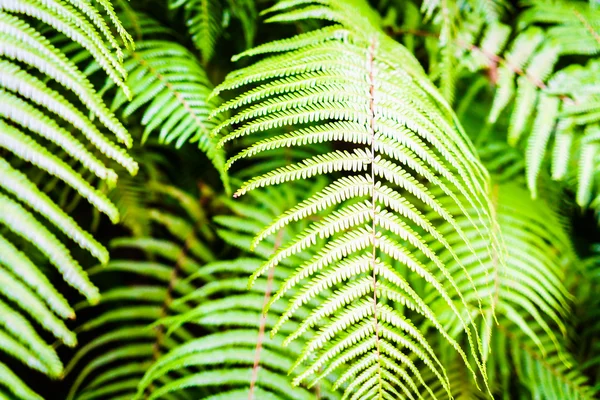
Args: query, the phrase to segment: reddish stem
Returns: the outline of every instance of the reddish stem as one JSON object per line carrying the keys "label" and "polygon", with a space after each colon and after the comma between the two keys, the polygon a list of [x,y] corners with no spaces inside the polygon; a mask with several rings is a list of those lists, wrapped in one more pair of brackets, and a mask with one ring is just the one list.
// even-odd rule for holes
{"label": "reddish stem", "polygon": [[[274,275],[275,267],[272,267],[269,271],[266,290],[264,296],[258,336],[255,353],[254,363],[253,367],[248,399],[250,400],[254,400],[254,389],[258,376],[260,360],[260,356],[265,333],[265,329],[267,316],[267,306],[270,300]],[[283,230],[279,230],[274,245],[274,252],[280,247],[283,236]]]}

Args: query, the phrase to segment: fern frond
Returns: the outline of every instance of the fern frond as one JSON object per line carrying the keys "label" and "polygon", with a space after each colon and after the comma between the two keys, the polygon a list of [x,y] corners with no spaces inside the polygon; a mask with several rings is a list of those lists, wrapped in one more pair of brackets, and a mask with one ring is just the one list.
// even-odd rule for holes
{"label": "fern frond", "polygon": [[[277,324],[277,314],[283,312],[285,305],[279,302],[268,312],[263,308],[272,284],[277,289],[291,271],[286,268],[277,268],[269,278],[260,278],[251,289],[247,290],[247,276],[258,268],[265,260],[240,256],[236,260],[215,262],[203,266],[187,278],[189,282],[203,281],[195,291],[174,301],[178,305],[188,304],[192,307],[189,311],[169,319],[170,331],[190,322],[207,330],[205,335],[182,345],[163,356],[146,374],[140,385],[139,395],[153,385],[159,385],[158,393],[181,393],[180,389],[186,385],[191,385],[206,389],[200,397],[210,399],[248,398],[248,397],[273,399],[298,398],[314,399],[319,398],[337,399],[340,395],[332,389],[331,381],[325,380],[310,391],[303,387],[294,387],[288,379],[280,380],[292,367],[303,348],[297,343],[284,346],[286,334],[292,333],[295,325],[299,325],[309,311],[303,305],[297,317],[292,318],[292,326],[288,324],[274,337],[263,337],[260,326],[262,321],[267,329]],[[240,248],[244,253],[249,252],[253,238],[264,223],[298,201],[299,193],[288,187],[270,188],[264,193],[250,192],[251,201],[246,203],[228,202],[232,214],[219,216],[214,219],[220,226],[218,233],[226,242]],[[163,377],[190,366],[198,366],[200,370],[166,385],[159,384],[159,380]],[[293,236],[296,227],[289,227],[274,237],[268,237],[260,246],[271,251],[283,238]],[[306,185],[307,192],[316,192],[323,186],[323,181]],[[309,305],[325,299],[318,296],[318,300],[309,300]],[[310,328],[305,335],[314,333]]]}
{"label": "fern frond", "polygon": [[[460,5],[464,6],[466,11],[474,12],[485,18],[486,22],[491,23],[498,22],[508,4],[503,0],[469,0]],[[423,2],[421,11],[428,17],[432,17],[434,13],[438,13],[442,14],[448,12],[449,3],[442,0],[427,0]],[[438,18],[445,18],[441,14]]]}
{"label": "fern frond", "polygon": [[439,82],[438,86],[446,99],[452,104],[455,93],[455,88],[459,75],[460,47],[468,48],[474,39],[473,26],[480,26],[484,20],[487,24],[494,25],[499,22],[504,11],[507,6],[505,0],[473,0],[458,2],[443,0],[427,0],[422,3],[421,11],[426,22],[430,20],[438,31],[436,35],[439,39],[435,44],[436,50],[430,60],[430,75],[435,82]]}
{"label": "fern frond", "polygon": [[427,1],[422,4],[421,11],[427,19],[431,18],[434,12],[438,12],[436,15],[435,22],[440,28],[440,43],[439,59],[436,65],[437,69],[435,75],[439,76],[440,84],[440,90],[449,103],[453,102],[455,89],[456,77],[455,73],[457,61],[455,54],[455,44],[458,28],[458,23],[460,19],[458,3],[445,0],[435,1]]}
{"label": "fern frond", "polygon": [[[581,371],[570,355],[565,356],[564,343],[558,351],[551,351],[544,353],[539,352],[538,348],[527,338],[513,334],[500,332],[498,336],[505,335],[504,344],[509,346],[504,347],[504,351],[509,351],[517,369],[521,384],[529,390],[534,397],[549,398],[555,397],[567,399],[592,399],[596,397],[593,390],[589,385],[587,377]],[[544,337],[542,345],[548,348],[556,347],[549,339]],[[503,348],[499,346],[492,351],[499,352]],[[542,337],[543,332],[535,332]]]}
{"label": "fern frond", "polygon": [[[95,60],[106,75],[126,91],[126,72],[121,62],[123,47],[132,48],[131,38],[116,17],[110,3],[102,0],[99,7],[83,1],[28,0],[16,1],[0,1],[0,144],[4,151],[4,159],[0,160],[0,199],[1,205],[0,259],[2,326],[0,330],[2,352],[54,379],[61,377],[64,370],[54,348],[47,342],[49,336],[39,334],[33,324],[41,326],[60,342],[73,347],[76,343],[75,335],[65,327],[63,319],[74,318],[74,311],[46,277],[41,267],[47,261],[53,265],[67,283],[76,289],[92,304],[99,300],[98,291],[63,241],[66,236],[104,264],[108,261],[108,251],[76,223],[70,215],[24,173],[20,171],[21,165],[30,164],[76,191],[98,210],[108,215],[114,223],[119,219],[117,210],[101,191],[89,184],[84,175],[90,174],[114,187],[118,174],[106,165],[103,156],[113,159],[131,173],[137,172],[137,163],[121,148],[100,131],[106,129],[127,146],[132,145],[129,134],[108,109],[86,76],[66,54],[69,45],[78,45]],[[0,384],[13,398],[24,399],[39,398],[2,362]],[[19,251],[20,245],[28,243],[32,251]],[[61,44],[53,39],[62,35],[67,39]],[[49,149],[57,149],[65,158],[59,157]],[[84,114],[81,109],[89,109],[89,117]]]}
{"label": "fern frond", "polygon": [[[43,398],[34,392],[21,381],[5,364],[0,362],[0,376],[3,386],[7,388],[13,396],[22,399],[29,399],[42,400]],[[0,393],[0,397],[1,396],[6,399],[10,399],[8,397],[4,397],[4,393]]]}
{"label": "fern frond", "polygon": [[578,278],[581,278],[581,284],[574,287],[577,299],[576,309],[577,321],[575,329],[578,333],[576,340],[579,346],[575,349],[576,355],[576,362],[580,363],[581,368],[590,379],[592,388],[596,394],[600,393],[600,381],[598,373],[600,365],[600,347],[597,340],[600,329],[600,325],[598,317],[599,307],[599,299],[595,294],[600,286],[600,265],[598,255],[598,246],[597,244],[592,247],[592,254],[587,259],[583,260],[582,267]]}
{"label": "fern frond", "polygon": [[[152,29],[147,33],[141,28],[144,39],[137,42],[135,50],[126,52],[124,66],[128,74],[127,84],[132,93],[132,100],[128,103],[125,91],[119,91],[112,97],[111,111],[122,110],[122,118],[127,120],[138,111],[143,110],[141,123],[144,128],[142,139],[143,144],[153,132],[158,131],[160,143],[174,143],[177,148],[188,142],[197,142],[199,147],[213,163],[220,173],[224,185],[228,188],[228,178],[224,170],[224,152],[216,146],[216,141],[208,135],[216,123],[207,120],[208,115],[214,110],[219,103],[218,99],[208,99],[212,89],[212,85],[206,73],[194,55],[182,45],[175,41],[163,40],[165,34],[154,34]],[[110,80],[101,91],[106,92],[114,85]],[[140,20],[152,20],[139,13]]]}
{"label": "fern frond", "polygon": [[[124,81],[126,75],[120,60],[112,55],[104,40],[108,39],[110,46],[117,50],[117,54],[121,54],[120,47],[112,34],[108,29],[98,11],[90,6],[76,0],[70,1],[80,9],[80,11],[69,5],[52,0],[44,0],[38,3],[31,0],[24,0],[17,2],[9,0],[3,0],[0,4],[0,9],[4,12],[29,16],[41,21],[67,36],[74,42],[78,43],[87,50],[102,67],[109,77],[127,91]],[[114,20],[115,26],[121,26],[119,20]],[[127,44],[129,47],[132,43],[129,39]],[[123,35],[127,35],[122,28]],[[92,17],[91,21],[86,17]]]}
{"label": "fern frond", "polygon": [[[310,361],[295,380],[312,382],[321,365],[330,373],[348,353],[348,366],[356,365],[355,374],[365,378],[362,390],[392,397],[397,390],[387,377],[396,375],[383,355],[382,346],[407,346],[407,354],[417,351],[448,387],[446,374],[422,333],[401,313],[385,305],[408,297],[467,361],[466,354],[437,321],[437,317],[393,270],[407,268],[417,272],[446,298],[472,340],[469,346],[471,355],[479,360],[479,340],[459,311],[447,291],[461,295],[458,286],[447,290],[430,274],[429,267],[442,272],[445,280],[454,284],[454,277],[409,226],[415,224],[431,231],[438,231],[418,210],[435,210],[447,224],[462,232],[454,219],[422,183],[426,182],[439,187],[456,202],[457,207],[468,212],[473,224],[492,225],[486,191],[486,173],[471,152],[471,147],[445,101],[435,91],[422,71],[404,49],[379,32],[376,19],[363,2],[290,1],[277,3],[270,11],[279,11],[270,21],[291,21],[314,17],[341,23],[261,46],[247,53],[253,55],[265,54],[270,56],[246,68],[232,72],[214,93],[250,86],[245,93],[220,107],[214,114],[247,106],[215,128],[216,133],[232,128],[221,139],[221,143],[284,126],[291,126],[285,137],[268,137],[233,158],[231,162],[277,148],[283,143],[297,147],[307,143],[343,140],[358,147],[351,151],[330,151],[266,173],[247,182],[235,194],[241,195],[257,188],[343,171],[348,176],[316,193],[269,224],[257,242],[295,221],[319,216],[319,211],[334,207],[336,211],[320,221],[309,224],[297,237],[287,241],[251,278],[251,282],[272,268],[300,257],[296,272],[287,278],[273,298],[273,302],[295,287],[308,294],[301,299],[313,298],[321,292],[311,290],[322,282],[336,282],[339,276],[345,276],[337,298],[322,310],[315,308],[306,328],[320,326],[321,333],[307,343],[295,366]],[[364,325],[372,327],[353,339],[348,327]],[[304,300],[298,300],[282,318],[281,323],[292,317]],[[493,238],[485,233],[491,253],[496,251]],[[387,211],[388,207],[405,211],[398,218]],[[427,266],[416,259],[415,254],[424,254]],[[350,284],[349,279],[365,282],[361,287]],[[416,384],[412,375],[405,390]],[[302,335],[301,329],[288,340]],[[459,232],[468,247],[470,241]]]}
{"label": "fern frond", "polygon": [[[55,91],[50,89],[40,80],[21,69],[16,65],[0,59],[0,77],[3,88],[26,98],[30,101],[60,117],[81,131],[84,136],[103,154],[107,157],[114,160],[132,174],[137,172],[137,164],[124,150],[107,139],[89,119],[62,95]],[[119,123],[114,126],[120,126],[116,133],[122,136],[124,129]],[[36,122],[28,119],[27,124]],[[108,172],[106,178],[112,178]]]}
{"label": "fern frond", "polygon": [[0,171],[4,179],[0,184],[3,189],[19,198],[25,203],[32,205],[35,209],[69,237],[76,242],[83,248],[87,250],[98,259],[104,262],[108,261],[108,253],[104,247],[100,244],[88,233],[84,231],[74,222],[72,218],[64,213],[46,194],[42,192],[22,173],[10,166],[10,164],[4,160],[0,160]]}
{"label": "fern frond", "polygon": [[147,205],[153,200],[146,188],[147,179],[137,179],[141,176],[148,178],[142,169],[136,177],[131,178],[127,177],[123,177],[118,180],[117,184],[113,189],[109,191],[108,196],[118,209],[121,217],[120,224],[125,227],[136,237],[149,236],[151,232],[150,221],[147,217]]}
{"label": "fern frond", "polygon": [[23,132],[10,126],[3,122],[0,122],[0,146],[5,149],[11,152],[18,157],[25,160],[57,177],[75,189],[81,196],[85,198],[98,209],[103,212],[114,222],[118,222],[118,213],[113,204],[109,202],[107,198],[93,187],[67,164],[54,155],[45,150],[42,146],[30,138]]}
{"label": "fern frond", "polygon": [[526,162],[527,170],[528,186],[534,199],[537,197],[537,179],[540,172],[544,154],[558,113],[559,105],[559,99],[555,97],[542,96],[539,100],[537,112],[531,134],[528,141]]}

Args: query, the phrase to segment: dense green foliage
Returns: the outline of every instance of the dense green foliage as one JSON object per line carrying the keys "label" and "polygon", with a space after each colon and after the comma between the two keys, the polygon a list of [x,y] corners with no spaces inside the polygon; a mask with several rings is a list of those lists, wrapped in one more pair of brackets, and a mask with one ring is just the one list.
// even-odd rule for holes
{"label": "dense green foliage", "polygon": [[600,5],[597,1],[563,0],[249,0],[0,0],[0,399],[480,399],[594,399],[600,395],[600,257],[598,253],[600,196]]}

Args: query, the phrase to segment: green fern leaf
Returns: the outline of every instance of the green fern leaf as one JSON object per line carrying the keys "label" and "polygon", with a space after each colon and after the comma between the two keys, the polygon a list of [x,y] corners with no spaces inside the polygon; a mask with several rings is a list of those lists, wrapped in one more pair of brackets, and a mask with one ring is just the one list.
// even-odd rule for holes
{"label": "green fern leaf", "polygon": [[553,24],[548,31],[549,39],[560,42],[563,54],[581,54],[592,55],[600,53],[600,26],[598,22],[600,17],[600,10],[583,1],[555,1],[549,2],[538,0],[529,1],[531,7],[522,13],[519,20],[519,27],[522,28],[532,24]]}
{"label": "green fern leaf", "polygon": [[[203,399],[262,398],[278,400],[292,398],[314,399],[318,398],[337,399],[341,396],[333,389],[331,381],[326,380],[311,390],[304,387],[294,387],[288,378],[282,379],[292,367],[302,348],[297,342],[284,346],[286,334],[291,334],[308,314],[308,309],[303,305],[297,317],[271,338],[259,335],[261,321],[267,329],[274,327],[277,322],[277,315],[285,310],[285,304],[278,302],[267,314],[263,308],[271,287],[277,289],[291,271],[286,268],[278,268],[270,278],[259,278],[249,291],[247,287],[247,276],[258,268],[265,260],[241,256],[234,260],[214,262],[201,267],[187,278],[187,282],[203,282],[192,292],[173,301],[174,305],[191,305],[190,311],[169,318],[166,322],[169,326],[169,332],[176,332],[181,326],[191,324],[203,327],[207,333],[176,348],[163,356],[149,369],[140,383],[138,397],[142,397],[153,385],[159,388],[151,393],[157,398],[170,394],[180,394],[187,385],[198,388],[199,397]],[[299,194],[289,187],[267,188],[267,193],[252,192],[248,203],[229,202],[231,215],[220,215],[214,219],[221,226],[217,233],[228,243],[239,248],[244,252],[249,252],[253,238],[265,223],[299,200]],[[294,227],[289,227],[275,237],[268,238],[260,244],[271,251],[278,246],[279,238],[288,237],[294,234]],[[195,372],[181,377],[169,384],[160,383],[162,378],[191,367],[199,368]],[[313,193],[322,188],[323,182],[307,185],[306,190]],[[325,299],[319,297],[308,301],[312,306]],[[314,334],[310,328],[306,335]]]}

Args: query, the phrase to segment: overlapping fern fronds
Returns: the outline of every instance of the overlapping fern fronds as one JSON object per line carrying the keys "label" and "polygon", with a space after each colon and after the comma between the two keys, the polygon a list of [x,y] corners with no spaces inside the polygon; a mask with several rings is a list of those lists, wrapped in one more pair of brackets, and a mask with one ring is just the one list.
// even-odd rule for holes
{"label": "overlapping fern fronds", "polygon": [[214,53],[216,44],[223,30],[222,22],[223,6],[222,1],[218,0],[169,0],[169,7],[173,9],[184,8],[185,14],[185,21],[195,45],[201,53],[204,62],[209,62]]}
{"label": "overlapping fern fronds", "polygon": [[[22,0],[5,0],[0,2],[0,146],[4,156],[0,161],[0,293],[0,349],[24,364],[53,378],[62,376],[63,366],[54,349],[37,329],[37,325],[50,333],[50,337],[70,346],[76,345],[75,335],[65,327],[63,319],[74,317],[74,311],[42,271],[40,260],[52,264],[68,284],[76,289],[92,303],[98,302],[99,293],[63,241],[66,236],[103,263],[108,260],[108,251],[85,231],[18,167],[23,162],[49,174],[73,189],[114,222],[119,218],[116,208],[103,193],[89,183],[77,170],[82,169],[113,186],[118,176],[102,159],[86,149],[89,144],[101,155],[115,161],[131,173],[137,172],[137,164],[126,152],[101,130],[106,130],[127,146],[132,145],[129,134],[108,109],[85,75],[65,54],[64,47],[53,44],[53,37],[61,35],[85,49],[109,78],[128,93],[125,83],[126,72],[122,64],[123,50],[120,42],[132,48],[132,41],[118,19],[109,1],[101,0],[94,7],[88,1]],[[0,396],[27,400],[40,398],[0,360]],[[54,145],[68,156],[63,159],[47,150]],[[24,242],[31,245],[29,252],[19,250]],[[84,113],[82,109],[89,109],[89,116]]]}
{"label": "overlapping fern fronds", "polygon": [[585,1],[573,1],[555,0],[551,1],[537,0],[527,0],[524,4],[529,7],[520,15],[518,25],[519,29],[535,24],[551,24],[546,31],[549,40],[560,43],[562,54],[597,55],[600,51],[600,38],[598,34],[600,27],[598,16],[599,9],[593,2]]}
{"label": "overlapping fern fronds", "polygon": [[[300,370],[295,382],[315,383],[347,364],[335,386],[343,386],[350,398],[396,398],[416,396],[421,374],[414,362],[422,363],[436,375],[450,394],[446,372],[424,335],[396,306],[402,304],[428,319],[467,363],[467,352],[476,360],[481,360],[481,342],[459,310],[463,297],[451,273],[423,239],[422,234],[433,234],[448,251],[454,252],[442,233],[421,211],[432,211],[457,232],[467,247],[471,244],[454,218],[422,182],[441,189],[481,232],[491,254],[497,253],[487,192],[487,175],[447,103],[434,88],[421,68],[408,51],[380,32],[378,15],[362,2],[292,0],[280,2],[268,12],[278,12],[267,21],[291,22],[314,18],[332,21],[332,25],[252,49],[237,57],[270,56],[249,67],[231,73],[215,90],[215,94],[244,87],[244,93],[223,104],[214,114],[238,110],[214,130],[222,135],[221,143],[287,126],[290,132],[258,141],[229,160],[228,164],[275,149],[324,142],[350,143],[354,149],[329,151],[274,170],[247,181],[236,193],[237,197],[258,188],[330,174],[338,178],[267,225],[256,238],[255,245],[289,225],[315,218],[298,236],[285,242],[253,276],[251,281],[279,265],[302,260],[273,297],[271,305],[293,288],[298,291],[271,333],[275,334],[307,302],[333,287],[337,289],[325,303],[311,309],[311,313],[297,330],[288,336],[286,344],[300,338],[306,330],[319,326],[319,333],[307,342],[295,366]],[[470,340],[466,353],[438,321],[438,317],[398,272],[404,268],[414,271],[441,294],[462,325]],[[452,288],[447,289],[431,271],[440,271]],[[480,362],[472,371],[480,370],[485,379],[485,370]]]}
{"label": "overlapping fern fronds", "polygon": [[[129,247],[143,250],[154,257],[154,261],[114,260],[105,267],[92,271],[93,275],[118,272],[120,280],[129,275],[143,279],[144,284],[117,287],[104,293],[105,310],[79,327],[82,337],[104,329],[108,330],[89,341],[73,359],[67,372],[81,371],[68,398],[80,399],[101,398],[121,399],[142,398],[176,399],[181,398],[225,399],[247,398],[254,371],[255,354],[267,280],[261,278],[251,292],[247,291],[247,276],[261,265],[261,259],[241,257],[235,260],[206,263],[208,250],[195,248],[202,243],[190,239],[191,225],[188,220],[206,223],[201,216],[204,212],[195,199],[174,187],[155,185],[157,190],[177,200],[186,211],[184,220],[155,208],[149,209],[149,216],[179,238],[172,241],[150,238],[137,239],[129,238],[117,239],[113,244],[119,248]],[[320,386],[318,395],[313,391],[292,386],[286,374],[302,347],[296,346],[285,348],[281,345],[284,336],[261,341],[260,368],[256,376],[253,392],[256,399],[334,399],[340,398],[328,385]],[[243,247],[249,248],[254,234],[260,230],[261,224],[256,221],[266,214],[273,215],[273,210],[265,209],[264,204],[281,206],[287,203],[279,200],[294,198],[294,194],[273,192],[261,199],[260,206],[248,206],[232,210],[239,216],[225,216],[219,221],[242,231],[221,229],[220,233],[226,238],[235,237],[238,245],[243,241]],[[279,269],[275,280],[280,281],[288,273]],[[269,315],[266,320],[269,327],[275,323],[275,315]],[[247,231],[247,224],[254,224],[254,231]],[[161,207],[170,208],[166,201]]]}
{"label": "overlapping fern fronds", "polygon": [[[569,293],[564,283],[579,261],[573,250],[561,217],[543,201],[530,199],[525,188],[519,183],[498,183],[493,196],[499,231],[508,250],[505,267],[499,265],[497,259],[488,257],[485,240],[479,239],[479,231],[464,226],[465,234],[473,240],[472,245],[478,255],[470,256],[471,249],[454,242],[461,239],[456,235],[442,229],[469,273],[485,302],[492,302],[483,308],[495,311],[497,324],[493,322],[493,317],[490,312],[483,317],[479,316],[476,296],[470,289],[470,283],[465,279],[456,280],[471,308],[463,311],[481,322],[481,335],[484,339],[489,379],[498,385],[495,390],[507,390],[517,377],[519,384],[528,390],[533,398],[594,399],[594,391],[587,385],[587,379],[575,362],[567,347],[570,336],[568,323],[573,296]],[[453,262],[453,255],[440,249],[440,258],[448,264],[450,272],[457,271],[464,267]],[[445,302],[434,292],[424,298],[436,310],[445,308]],[[443,321],[456,326],[449,331],[457,333],[463,329],[452,321],[453,317],[448,311]],[[432,237],[432,246],[435,252],[440,247]],[[467,219],[457,218],[459,224],[468,224]],[[466,382],[469,389],[475,391],[474,384]]]}
{"label": "overlapping fern fronds", "polygon": [[[240,257],[234,260],[211,263],[201,267],[194,275],[189,277],[190,282],[205,282],[195,292],[174,301],[192,306],[189,312],[170,318],[167,324],[173,329],[184,324],[202,328],[203,334],[198,338],[182,345],[166,354],[149,370],[139,386],[140,395],[151,385],[158,386],[149,398],[160,398],[166,394],[176,394],[183,388],[193,387],[206,388],[202,399],[246,399],[251,397],[258,399],[337,399],[340,395],[331,389],[331,383],[326,381],[311,390],[293,386],[287,376],[302,349],[301,345],[284,346],[285,333],[291,333],[302,320],[290,321],[281,332],[272,337],[264,336],[264,327],[271,328],[277,323],[277,314],[283,312],[286,303],[280,302],[264,315],[265,294],[277,289],[291,271],[283,266],[268,277],[259,278],[251,290],[247,291],[247,276],[260,267],[265,259]],[[261,230],[265,221],[276,216],[297,200],[298,193],[288,188],[273,188],[265,193],[256,193],[251,202],[244,204],[229,202],[233,215],[221,215],[215,219],[221,227],[217,232],[226,242],[249,253],[255,235]],[[294,233],[282,231],[277,237],[272,237],[261,243],[259,253],[267,257],[285,239]],[[165,385],[158,385],[155,380],[183,369],[195,367],[200,369]],[[305,189],[311,191],[318,190],[322,183]],[[302,309],[301,315],[306,314],[308,310]]]}
{"label": "overlapping fern fronds", "polygon": [[[154,182],[151,188],[155,195],[163,197],[163,201],[146,210],[149,221],[157,232],[167,231],[167,237],[127,237],[113,240],[111,247],[116,251],[127,249],[140,251],[147,255],[147,259],[115,259],[104,266],[99,266],[90,270],[90,275],[94,277],[110,276],[122,282],[105,291],[98,307],[87,312],[95,315],[78,327],[77,331],[81,336],[90,338],[71,360],[66,370],[67,374],[75,376],[67,399],[87,399],[96,398],[131,399],[137,392],[138,384],[145,373],[161,354],[193,338],[193,334],[183,327],[167,337],[161,319],[173,313],[178,314],[189,310],[189,305],[174,304],[173,299],[193,293],[194,288],[186,278],[198,271],[201,265],[215,258],[205,242],[202,225],[206,223],[203,212],[197,199],[179,189]],[[165,211],[174,203],[179,205],[182,215]],[[82,303],[79,307],[83,309],[87,306]],[[161,381],[168,384],[169,378]],[[166,396],[162,398],[178,398],[171,396]]]}
{"label": "overlapping fern fronds", "polygon": [[[577,365],[577,361],[571,354],[565,353],[567,347],[565,341],[560,339],[559,351],[555,350],[557,345],[538,327],[533,327],[532,332],[540,337],[542,346],[548,346],[548,350],[541,352],[538,344],[534,342],[517,326],[512,324],[506,320],[501,320],[499,325],[494,327],[494,331],[489,345],[491,354],[488,363],[488,368],[492,390],[498,398],[511,400],[510,388],[521,393],[527,393],[527,398],[533,398],[575,400],[590,400],[595,399],[600,388],[590,386],[588,377],[584,374],[582,366]],[[457,384],[452,386],[454,398],[485,399],[490,398],[478,389],[468,377],[468,373],[457,360],[453,362],[454,368],[450,374],[450,379]],[[443,388],[435,381],[435,377],[427,375],[426,380],[432,380],[431,387],[436,395],[440,396],[444,394]]]}
{"label": "overlapping fern fronds", "polygon": [[[332,390],[330,381],[326,380],[310,390],[292,385],[287,375],[303,348],[298,344],[283,346],[286,335],[292,332],[302,321],[302,316],[308,314],[308,309],[302,306],[298,316],[285,325],[279,333],[271,337],[264,332],[277,324],[277,315],[285,310],[285,298],[268,311],[263,308],[271,293],[278,288],[292,271],[287,267],[280,267],[266,277],[260,277],[248,292],[247,285],[247,276],[256,270],[286,239],[295,235],[294,227],[289,227],[262,242],[256,251],[262,258],[244,258],[251,250],[253,240],[265,223],[299,201],[300,192],[290,187],[269,188],[264,192],[251,192],[249,201],[243,204],[226,199],[227,214],[214,217],[219,226],[217,233],[226,243],[242,250],[242,255],[234,260],[211,263],[202,267],[190,278],[191,282],[206,282],[194,292],[174,301],[179,303],[192,305],[190,311],[169,319],[170,330],[185,324],[202,327],[204,333],[197,339],[182,345],[164,356],[149,370],[139,388],[141,394],[150,385],[157,385],[156,380],[168,373],[197,365],[201,371],[189,374],[174,382],[157,388],[154,395],[159,398],[159,394],[176,393],[185,387],[209,388],[201,399],[336,399],[340,398],[340,393]],[[318,191],[327,180],[320,179],[314,183],[308,183],[303,187],[308,193]],[[312,305],[323,302],[326,298],[318,297]],[[307,330],[305,338],[315,334],[312,330]]]}
{"label": "overlapping fern fronds", "polygon": [[[170,163],[164,155],[152,150],[147,146],[133,146],[131,152],[140,164],[140,170],[136,176],[121,176],[114,188],[107,188],[107,195],[118,209],[121,217],[119,225],[126,228],[134,237],[146,237],[151,236],[153,230],[152,219],[148,217],[148,208],[159,201],[160,193],[155,188],[156,182],[166,182],[164,167]],[[97,229],[100,219],[96,212],[93,227]]]}
{"label": "overlapping fern fronds", "polygon": [[[259,279],[251,292],[247,290],[247,276],[262,264],[261,259],[240,257],[234,260],[211,263],[203,266],[189,278],[189,282],[200,287],[186,296],[175,300],[174,304],[190,304],[193,308],[170,322],[175,323],[180,318],[202,333],[159,358],[147,371],[139,386],[139,398],[160,399],[179,394],[184,390],[192,390],[196,399],[225,400],[247,400],[252,389],[254,399],[293,400],[338,399],[341,395],[331,391],[329,385],[321,385],[318,390],[292,386],[287,374],[301,350],[300,346],[283,346],[285,330],[274,337],[259,338],[259,328],[263,305],[263,295],[268,285],[266,277]],[[276,323],[275,308],[266,318],[266,327],[271,328]],[[290,272],[282,269],[276,273],[275,286]],[[253,383],[254,367],[257,357],[260,357],[260,365]],[[152,386],[156,387],[146,397],[142,394]],[[257,342],[261,345],[260,355],[256,353]],[[175,378],[164,382],[169,377]]]}
{"label": "overlapping fern fronds", "polygon": [[[465,36],[460,48],[471,51],[468,57],[462,57],[464,65],[473,70],[485,68],[491,71],[490,75],[497,86],[496,92],[488,119],[489,124],[497,124],[504,110],[510,110],[509,126],[507,135],[509,144],[517,146],[525,139],[528,186],[534,198],[537,196],[537,183],[546,159],[550,157],[552,178],[556,180],[576,181],[578,205],[586,208],[597,193],[595,178],[598,132],[600,128],[599,97],[598,89],[600,85],[597,55],[600,51],[600,12],[587,2],[559,1],[550,2],[532,1],[530,7],[520,17],[516,37],[511,39],[511,27],[498,23],[485,26],[475,24],[473,34]],[[556,68],[560,60],[570,56],[592,56],[584,66],[574,64],[560,70]],[[477,46],[474,42],[481,33],[481,41]]]}

